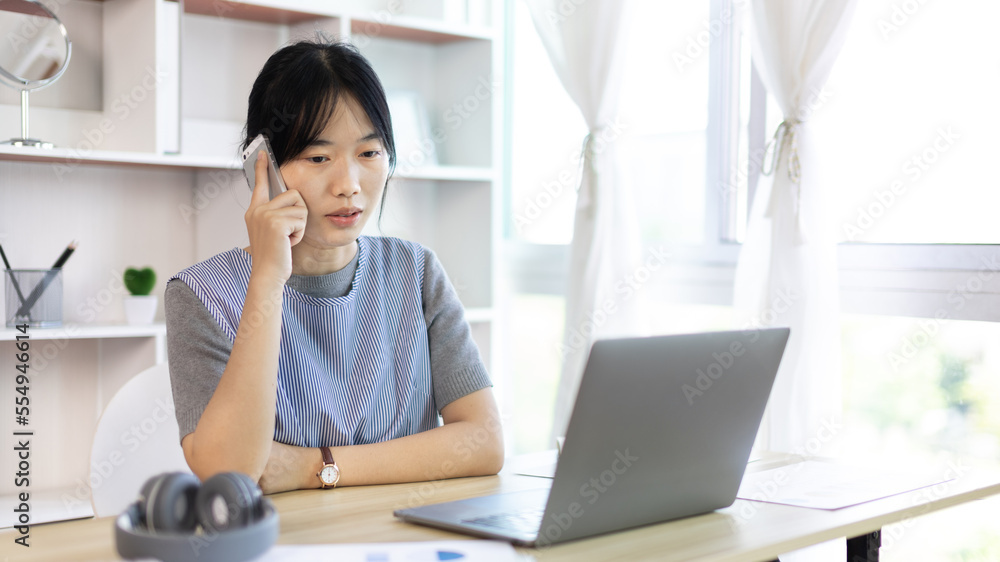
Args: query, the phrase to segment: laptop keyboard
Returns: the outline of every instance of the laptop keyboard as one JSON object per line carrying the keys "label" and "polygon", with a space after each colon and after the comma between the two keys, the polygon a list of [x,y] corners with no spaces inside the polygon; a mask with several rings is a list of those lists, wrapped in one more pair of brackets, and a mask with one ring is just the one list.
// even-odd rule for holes
{"label": "laptop keyboard", "polygon": [[536,533],[540,529],[542,518],[544,514],[544,509],[532,508],[511,512],[499,513],[462,520],[463,523],[475,524],[509,530],[521,533]]}

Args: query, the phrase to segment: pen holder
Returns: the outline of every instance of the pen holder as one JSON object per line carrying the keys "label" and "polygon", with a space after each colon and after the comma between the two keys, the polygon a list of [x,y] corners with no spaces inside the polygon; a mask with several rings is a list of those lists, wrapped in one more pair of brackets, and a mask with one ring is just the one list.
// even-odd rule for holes
{"label": "pen holder", "polygon": [[5,312],[6,326],[11,328],[22,323],[34,327],[54,327],[62,325],[63,289],[62,269],[11,269],[3,271],[5,290]]}

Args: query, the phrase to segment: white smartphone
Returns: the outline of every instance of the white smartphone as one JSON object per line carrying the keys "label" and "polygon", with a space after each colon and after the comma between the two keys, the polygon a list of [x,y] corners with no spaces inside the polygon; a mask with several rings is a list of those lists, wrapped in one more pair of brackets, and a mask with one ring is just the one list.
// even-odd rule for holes
{"label": "white smartphone", "polygon": [[269,197],[272,199],[282,192],[286,191],[286,187],[281,176],[272,150],[267,137],[262,134],[258,134],[242,154],[244,172],[248,182],[251,191],[253,191],[255,184],[255,167],[257,159],[257,154],[260,150],[264,150],[268,160]]}

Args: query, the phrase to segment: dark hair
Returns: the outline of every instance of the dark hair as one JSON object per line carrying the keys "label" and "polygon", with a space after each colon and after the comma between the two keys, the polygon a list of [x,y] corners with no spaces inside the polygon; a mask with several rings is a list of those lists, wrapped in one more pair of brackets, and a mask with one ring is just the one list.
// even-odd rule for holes
{"label": "dark hair", "polygon": [[[254,137],[261,133],[268,136],[278,166],[297,156],[322,133],[342,96],[351,95],[362,107],[374,127],[389,158],[389,177],[393,172],[397,160],[388,105],[382,84],[368,60],[352,45],[341,42],[302,41],[281,48],[269,58],[257,76],[248,99],[248,112],[242,149],[246,149]],[[383,189],[382,204],[386,198]]]}

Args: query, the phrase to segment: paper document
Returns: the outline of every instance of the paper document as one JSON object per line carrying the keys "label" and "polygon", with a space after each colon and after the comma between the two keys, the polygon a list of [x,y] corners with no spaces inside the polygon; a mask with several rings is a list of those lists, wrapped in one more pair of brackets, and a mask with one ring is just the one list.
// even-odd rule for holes
{"label": "paper document", "polygon": [[339,562],[429,562],[447,561],[464,562],[520,560],[519,556],[510,544],[505,542],[482,540],[454,540],[444,541],[381,543],[324,544],[316,545],[276,545],[254,562],[292,561],[297,562],[326,561],[335,560]]}
{"label": "paper document", "polygon": [[947,481],[952,478],[932,476],[826,462],[805,461],[783,467],[752,473],[745,474],[737,495],[739,499],[759,501],[804,507],[833,510],[891,496]]}

